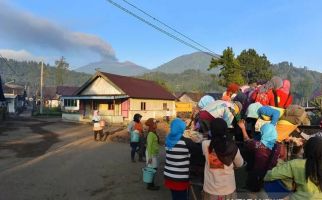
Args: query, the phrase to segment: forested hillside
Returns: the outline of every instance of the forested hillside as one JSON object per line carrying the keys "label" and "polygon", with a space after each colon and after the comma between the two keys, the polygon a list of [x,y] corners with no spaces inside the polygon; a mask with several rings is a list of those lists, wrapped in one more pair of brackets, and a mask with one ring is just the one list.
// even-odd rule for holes
{"label": "forested hillside", "polygon": [[[10,82],[14,81],[14,83],[19,85],[28,86],[30,91],[33,95],[39,90],[40,82],[41,67],[41,63],[36,62],[32,61],[26,61],[20,62],[10,59],[5,62],[2,58],[0,61],[0,72],[3,83]],[[55,86],[59,85],[78,86],[82,85],[86,81],[91,77],[91,75],[68,70],[61,71],[61,74],[58,74],[56,67],[53,67],[47,64],[44,64],[44,86]],[[62,77],[62,81],[58,81],[57,79],[58,75]]]}
{"label": "forested hillside", "polygon": [[[191,68],[179,73],[151,72],[137,77],[155,81],[162,85],[172,92],[182,92],[186,91],[193,92],[220,92],[224,91],[224,87],[219,84],[218,68],[207,72],[195,69],[194,65],[190,64]],[[306,68],[298,68],[287,62],[280,62],[282,63],[272,65],[271,63],[268,68],[272,70],[272,75],[276,75],[291,80],[292,86],[292,92],[297,102],[304,102],[308,99],[310,99],[314,91],[321,90],[322,74],[318,72],[309,70]],[[40,81],[40,74],[41,64],[37,62],[31,61],[20,62],[13,60],[9,60],[6,62],[0,59],[0,72],[3,83],[9,82],[14,80],[16,84],[29,86],[29,90],[34,94],[39,91]],[[56,68],[45,63],[44,68],[44,86],[55,86],[59,85],[80,86],[88,80],[91,76],[91,74],[82,73],[65,69],[61,71]],[[185,62],[181,57],[180,63],[186,66],[189,66],[189,59]],[[193,60],[198,60],[196,56],[202,54],[193,54]],[[202,69],[208,69],[210,62],[207,66],[203,66]],[[176,67],[169,62],[169,66]],[[62,80],[58,80],[60,76]]]}
{"label": "forested hillside", "polygon": [[151,80],[155,81],[162,85],[172,92],[182,92],[186,91],[195,92],[202,92],[207,91],[209,92],[222,91],[225,89],[217,83],[217,76],[202,72],[198,70],[190,69],[180,73],[176,73],[172,74],[160,72],[153,72],[147,73],[138,77],[144,79]]}

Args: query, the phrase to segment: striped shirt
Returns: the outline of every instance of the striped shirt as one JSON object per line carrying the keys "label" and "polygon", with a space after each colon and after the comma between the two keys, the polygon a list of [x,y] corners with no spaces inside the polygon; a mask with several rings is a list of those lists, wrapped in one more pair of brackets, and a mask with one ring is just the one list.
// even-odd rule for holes
{"label": "striped shirt", "polygon": [[190,139],[182,137],[177,143],[175,146],[170,149],[166,147],[166,158],[164,171],[164,175],[166,179],[169,179],[175,181],[188,181],[189,179],[190,156],[194,148],[198,148],[194,142]]}

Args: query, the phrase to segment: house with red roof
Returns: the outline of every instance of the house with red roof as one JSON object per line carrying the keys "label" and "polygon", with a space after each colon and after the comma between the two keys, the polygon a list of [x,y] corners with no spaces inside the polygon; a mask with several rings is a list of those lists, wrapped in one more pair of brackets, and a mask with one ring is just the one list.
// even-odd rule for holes
{"label": "house with red roof", "polygon": [[131,121],[135,113],[139,113],[143,116],[143,120],[147,119],[151,117],[156,118],[163,118],[165,115],[168,108],[174,117],[175,115],[175,97],[164,88],[155,82],[131,77],[123,76],[97,71],[88,81],[75,91],[73,95],[62,95],[61,98],[64,103],[62,118],[66,120],[81,121],[91,121],[93,112],[95,110],[99,110],[101,117],[110,123],[121,123],[125,121]]}

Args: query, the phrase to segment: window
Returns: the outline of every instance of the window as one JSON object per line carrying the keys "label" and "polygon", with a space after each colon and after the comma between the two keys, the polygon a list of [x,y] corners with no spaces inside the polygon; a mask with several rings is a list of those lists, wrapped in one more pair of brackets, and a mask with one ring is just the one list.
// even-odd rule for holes
{"label": "window", "polygon": [[167,110],[167,103],[163,103],[163,110]]}
{"label": "window", "polygon": [[141,110],[146,110],[146,102],[141,102]]}
{"label": "window", "polygon": [[114,104],[113,103],[109,103],[108,106],[108,110],[114,110]]}
{"label": "window", "polygon": [[77,107],[77,100],[73,99],[64,99],[64,106],[67,107]]}

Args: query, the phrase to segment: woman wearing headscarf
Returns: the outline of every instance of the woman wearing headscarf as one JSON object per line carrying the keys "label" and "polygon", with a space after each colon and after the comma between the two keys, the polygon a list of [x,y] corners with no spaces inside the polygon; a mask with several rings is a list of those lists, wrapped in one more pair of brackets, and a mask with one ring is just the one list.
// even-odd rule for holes
{"label": "woman wearing headscarf", "polygon": [[263,125],[260,130],[260,135],[261,137],[259,141],[254,139],[250,139],[247,134],[245,124],[242,120],[238,124],[242,131],[245,143],[245,146],[251,156],[247,161],[248,165],[247,167],[248,171],[248,175],[246,184],[249,189],[254,192],[258,192],[262,188],[263,184],[263,179],[267,171],[273,168],[277,164],[277,160],[280,155],[281,148],[279,143],[276,143],[277,137],[277,132],[275,127],[273,124],[269,123]]}
{"label": "woman wearing headscarf", "polygon": [[285,163],[279,165],[275,167],[270,171],[268,171],[265,177],[264,181],[283,180],[292,179],[295,183],[296,187],[296,191],[290,195],[290,200],[315,199],[322,199],[322,137],[311,137],[307,142],[304,147],[304,159],[294,159]]}
{"label": "woman wearing headscarf", "polygon": [[233,98],[234,98],[240,89],[240,86],[238,84],[234,83],[230,83],[227,88],[227,90],[223,93],[222,100],[227,101],[231,101],[232,99]]}
{"label": "woman wearing headscarf", "polygon": [[[148,128],[147,142],[146,155],[146,161],[147,167],[154,168],[156,171],[158,167],[159,143],[159,137],[156,131],[157,129],[157,120],[153,118],[149,118],[145,123],[145,124]],[[154,177],[152,183],[148,183],[147,188],[149,190],[158,190],[159,188],[159,186],[155,186],[154,181],[155,178]]]}
{"label": "woman wearing headscarf", "polygon": [[200,146],[193,142],[191,139],[183,137],[186,126],[185,122],[178,118],[175,118],[170,125],[170,133],[167,135],[165,143],[166,155],[164,173],[164,183],[165,187],[171,190],[172,200],[184,200],[188,199],[188,195],[190,166],[190,156],[191,154],[199,151],[201,157],[202,155]]}
{"label": "woman wearing headscarf", "polygon": [[209,129],[209,120],[210,122],[213,118],[214,119],[207,111],[203,110],[206,107],[210,104],[214,102],[215,102],[215,100],[212,96],[208,95],[205,95],[199,100],[198,105],[198,113],[196,113],[195,120],[194,129],[200,132],[205,134],[206,138],[207,137]]}
{"label": "woman wearing headscarf", "polygon": [[[94,138],[95,141],[100,141],[98,140],[102,141],[103,137],[103,127],[100,125],[101,117],[99,114],[99,110],[94,110],[92,120],[93,124]],[[97,139],[97,135],[99,136]]]}
{"label": "woman wearing headscarf", "polygon": [[283,81],[283,85],[282,87],[275,90],[273,90],[274,96],[274,103],[272,106],[283,108],[287,108],[288,106],[292,104],[293,96],[292,98],[291,91],[291,84],[289,80],[285,80]]}
{"label": "woman wearing headscarf", "polygon": [[234,167],[241,167],[243,164],[243,159],[238,148],[233,140],[229,139],[227,132],[228,127],[226,122],[222,118],[217,118],[210,122],[211,136],[212,134],[211,140],[207,140],[202,143],[202,148],[206,161],[204,172],[204,183],[203,187],[204,193],[204,200],[219,199],[233,199],[237,198],[235,191],[236,187],[234,171]]}
{"label": "woman wearing headscarf", "polygon": [[[136,113],[133,118],[133,121],[129,124],[128,129],[128,131],[130,135],[131,156],[131,161],[134,162],[135,162],[135,153],[139,147],[140,137],[143,133],[143,126],[141,122],[140,121],[142,117],[143,116],[137,113]],[[140,152],[139,154],[139,159],[141,162],[142,158],[142,156]]]}

